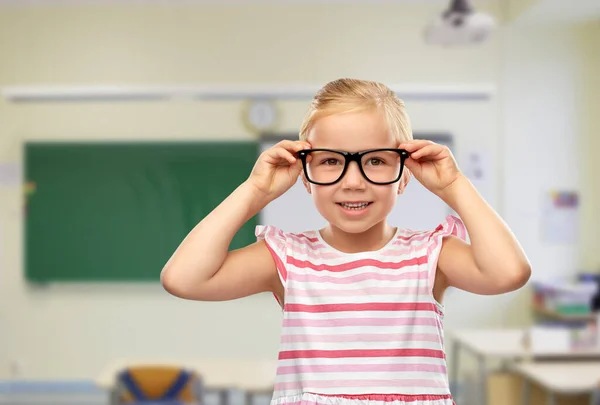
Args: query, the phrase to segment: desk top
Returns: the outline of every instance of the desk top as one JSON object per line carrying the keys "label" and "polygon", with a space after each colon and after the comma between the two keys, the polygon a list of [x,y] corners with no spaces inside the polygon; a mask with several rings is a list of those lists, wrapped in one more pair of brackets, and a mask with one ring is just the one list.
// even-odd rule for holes
{"label": "desk top", "polygon": [[465,330],[460,330],[449,332],[453,339],[458,341],[462,345],[474,353],[487,356],[506,357],[521,357],[525,355],[525,349],[523,344],[525,335],[525,330],[521,329],[469,329]]}
{"label": "desk top", "polygon": [[449,331],[448,334],[469,350],[476,354],[486,356],[504,358],[521,359],[529,356],[539,358],[600,358],[600,349],[580,350],[556,350],[550,351],[542,350],[527,350],[525,345],[527,333],[526,329],[470,329],[465,330]]}
{"label": "desk top", "polygon": [[196,371],[202,378],[207,387],[229,387],[247,390],[267,390],[272,389],[275,382],[276,370],[276,361],[256,359],[194,359],[190,360],[162,359],[153,360],[149,359],[122,359],[114,362],[107,367],[95,381],[97,386],[104,389],[111,389],[114,385],[116,375],[128,366],[153,365],[161,365],[181,367]]}
{"label": "desk top", "polygon": [[571,394],[585,394],[590,393],[596,389],[600,382],[600,362],[539,362],[533,363],[526,362],[514,364],[514,369],[524,377],[535,382],[543,387],[556,393]]}

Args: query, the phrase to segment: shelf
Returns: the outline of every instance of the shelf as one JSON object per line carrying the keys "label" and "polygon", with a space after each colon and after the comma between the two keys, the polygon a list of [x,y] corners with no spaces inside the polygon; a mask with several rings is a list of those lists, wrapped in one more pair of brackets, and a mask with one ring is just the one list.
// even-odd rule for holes
{"label": "shelf", "polygon": [[533,306],[534,313],[541,316],[555,320],[559,321],[578,322],[590,322],[595,320],[596,318],[594,314],[571,315],[561,314],[554,311],[548,309],[542,306],[538,303],[534,303]]}

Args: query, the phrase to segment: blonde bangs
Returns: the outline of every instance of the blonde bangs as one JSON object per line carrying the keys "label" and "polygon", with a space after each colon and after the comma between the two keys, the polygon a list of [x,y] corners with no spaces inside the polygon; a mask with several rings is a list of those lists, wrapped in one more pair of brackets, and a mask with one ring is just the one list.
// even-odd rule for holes
{"label": "blonde bangs", "polygon": [[410,121],[406,112],[404,102],[397,97],[395,93],[386,86],[377,82],[354,79],[339,79],[326,84],[315,96],[304,118],[299,134],[300,140],[306,140],[313,125],[319,119],[336,114],[354,113],[368,111],[381,111],[391,131],[399,142],[406,141],[412,139],[412,131]]}

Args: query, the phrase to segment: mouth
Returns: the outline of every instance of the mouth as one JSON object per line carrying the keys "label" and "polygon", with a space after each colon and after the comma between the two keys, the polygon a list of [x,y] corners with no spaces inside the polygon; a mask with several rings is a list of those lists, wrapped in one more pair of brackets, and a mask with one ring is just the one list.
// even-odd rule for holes
{"label": "mouth", "polygon": [[359,211],[364,209],[368,207],[368,206],[372,204],[372,202],[338,202],[336,204],[347,210]]}

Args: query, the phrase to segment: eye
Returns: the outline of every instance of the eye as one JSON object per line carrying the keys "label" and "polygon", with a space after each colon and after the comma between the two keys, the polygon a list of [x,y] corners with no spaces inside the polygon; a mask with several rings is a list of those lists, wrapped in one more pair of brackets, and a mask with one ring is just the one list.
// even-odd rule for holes
{"label": "eye", "polygon": [[384,164],[386,163],[381,159],[377,158],[370,158],[367,162],[368,165],[372,165],[374,166]]}
{"label": "eye", "polygon": [[321,163],[321,164],[330,165],[335,165],[339,163],[339,160],[332,158],[327,158],[329,159],[324,159]]}

